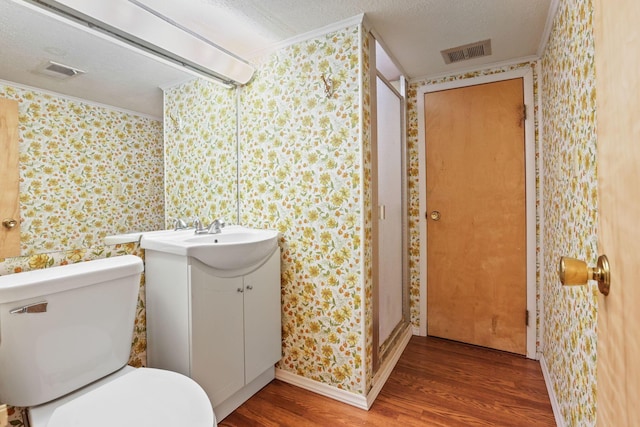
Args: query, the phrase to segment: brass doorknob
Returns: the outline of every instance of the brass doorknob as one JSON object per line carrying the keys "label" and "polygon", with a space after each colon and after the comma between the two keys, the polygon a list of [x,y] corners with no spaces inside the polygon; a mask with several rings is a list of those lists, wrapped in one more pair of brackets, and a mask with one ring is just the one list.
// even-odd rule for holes
{"label": "brass doorknob", "polygon": [[593,268],[589,267],[586,262],[572,258],[564,257],[560,257],[559,271],[559,275],[561,283],[566,286],[581,285],[586,285],[589,280],[594,280],[598,282],[599,291],[605,296],[609,294],[610,286],[610,267],[608,259],[605,254],[598,257],[597,266]]}
{"label": "brass doorknob", "polygon": [[14,228],[18,223],[15,219],[8,218],[10,219],[5,219],[2,221],[2,225],[9,230]]}
{"label": "brass doorknob", "polygon": [[439,221],[441,217],[441,215],[439,211],[432,211],[430,214],[430,218],[435,221]]}

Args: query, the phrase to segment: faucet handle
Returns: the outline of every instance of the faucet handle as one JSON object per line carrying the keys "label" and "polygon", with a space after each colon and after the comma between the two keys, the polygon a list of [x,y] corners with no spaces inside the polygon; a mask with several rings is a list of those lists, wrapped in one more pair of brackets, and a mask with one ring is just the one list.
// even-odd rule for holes
{"label": "faucet handle", "polygon": [[174,229],[175,231],[188,228],[187,224],[186,223],[183,219],[170,217],[169,219],[173,221]]}
{"label": "faucet handle", "polygon": [[216,234],[220,233],[222,228],[224,228],[225,224],[225,221],[221,219],[214,219],[207,228],[207,232],[210,234]]}

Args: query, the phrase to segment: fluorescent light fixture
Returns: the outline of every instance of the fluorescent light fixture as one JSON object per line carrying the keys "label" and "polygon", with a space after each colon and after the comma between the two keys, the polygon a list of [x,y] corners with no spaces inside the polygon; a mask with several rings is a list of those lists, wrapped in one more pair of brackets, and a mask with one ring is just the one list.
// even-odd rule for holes
{"label": "fluorescent light fixture", "polygon": [[28,1],[83,23],[144,50],[149,51],[196,73],[229,85],[243,85],[250,81],[255,71],[253,67],[241,58],[216,45],[204,37],[172,20],[143,2],[135,0],[28,0]]}

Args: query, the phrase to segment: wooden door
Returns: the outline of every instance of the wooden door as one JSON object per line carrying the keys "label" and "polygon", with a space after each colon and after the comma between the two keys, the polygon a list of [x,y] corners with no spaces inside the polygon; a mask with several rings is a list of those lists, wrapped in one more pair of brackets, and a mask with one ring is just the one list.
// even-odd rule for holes
{"label": "wooden door", "polygon": [[596,0],[594,20],[595,42],[598,164],[599,252],[608,256],[611,267],[611,289],[608,296],[600,295],[598,300],[597,351],[597,425],[604,427],[612,426],[623,427],[640,426],[640,410],[637,405],[640,398],[640,286],[640,76],[640,3],[636,0]]}
{"label": "wooden door", "polygon": [[480,85],[447,90],[425,94],[425,133],[427,173],[427,334],[520,354],[526,354],[526,242],[524,106],[523,80],[519,78]]}
{"label": "wooden door", "polygon": [[[20,256],[20,229],[19,206],[19,174],[18,163],[19,159],[18,146],[18,101],[0,98],[0,258]],[[13,228],[11,223],[5,221],[15,221]]]}

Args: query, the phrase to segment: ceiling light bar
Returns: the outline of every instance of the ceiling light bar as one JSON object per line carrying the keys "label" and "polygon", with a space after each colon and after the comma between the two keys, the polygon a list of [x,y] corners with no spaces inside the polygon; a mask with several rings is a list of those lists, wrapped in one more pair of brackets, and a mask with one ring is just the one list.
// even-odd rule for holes
{"label": "ceiling light bar", "polygon": [[218,81],[226,85],[243,85],[250,81],[255,71],[253,67],[245,61],[194,32],[181,26],[138,1],[120,0],[88,1],[84,0],[26,0],[35,4],[96,29],[136,47],[164,58],[204,77]]}
{"label": "ceiling light bar", "polygon": [[247,63],[247,62],[238,56],[231,52],[217,45],[210,40],[194,31],[180,24],[174,20],[165,15],[140,1],[136,0],[127,0],[131,3],[137,6],[151,14],[176,27],[183,31],[217,49],[218,49],[233,57],[242,62]]}

